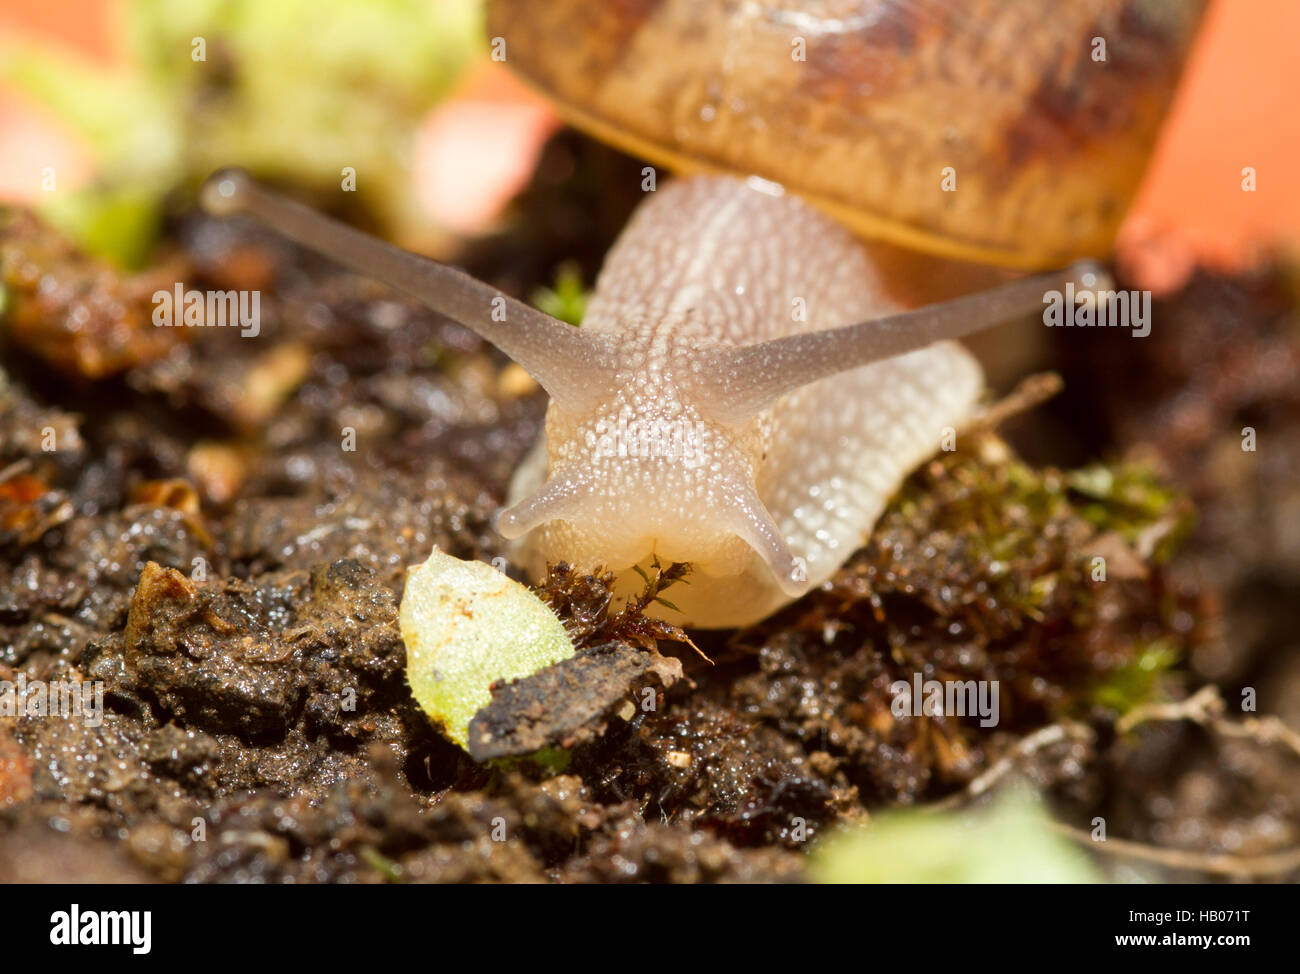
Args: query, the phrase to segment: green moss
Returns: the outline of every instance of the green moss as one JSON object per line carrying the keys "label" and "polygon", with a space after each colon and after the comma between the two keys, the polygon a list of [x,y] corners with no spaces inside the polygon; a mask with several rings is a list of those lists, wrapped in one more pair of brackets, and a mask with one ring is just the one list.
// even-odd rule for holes
{"label": "green moss", "polygon": [[1192,509],[1186,498],[1142,464],[1095,465],[1072,472],[1033,468],[1017,459],[989,465],[968,454],[954,453],[933,461],[926,470],[910,479],[881,522],[907,524],[958,542],[967,556],[982,572],[986,584],[1005,608],[1035,618],[1063,583],[1082,582],[1089,538],[1112,530],[1136,546],[1156,532],[1152,561],[1162,564],[1193,525]]}
{"label": "green moss", "polygon": [[539,288],[533,295],[532,302],[538,309],[556,319],[578,326],[585,316],[589,294],[582,284],[581,274],[576,264],[570,262],[566,262],[557,269],[554,288]]}
{"label": "green moss", "polygon": [[572,751],[562,748],[543,748],[531,754],[493,759],[488,763],[494,770],[505,773],[525,768],[530,768],[548,775],[562,774],[568,770],[572,759]]}
{"label": "green moss", "polygon": [[1142,544],[1147,533],[1165,526],[1152,550],[1154,562],[1164,563],[1194,524],[1191,508],[1184,497],[1172,486],[1161,481],[1152,469],[1137,462],[1112,466],[1097,464],[1071,472],[1066,480],[1075,497],[1079,514],[1101,532],[1114,531],[1132,544]]}
{"label": "green moss", "polygon": [[[1050,468],[1036,469],[1010,455],[1001,443],[996,449],[940,455],[912,474],[882,515],[869,541],[828,583],[789,609],[735,637],[740,645],[787,645],[795,637],[809,660],[827,661],[826,633],[844,633],[833,642],[836,652],[866,653],[881,672],[851,694],[864,713],[875,714],[882,741],[906,751],[941,780],[962,782],[983,768],[989,731],[968,718],[886,719],[892,701],[885,688],[923,673],[926,679],[997,681],[1000,689],[1000,732],[1024,733],[1063,716],[1089,716],[1099,703],[1119,709],[1159,692],[1177,673],[1197,637],[1174,624],[1194,596],[1168,584],[1154,553],[1156,537],[1171,551],[1191,512],[1186,501],[1141,467],[1122,464],[1075,474]],[[1093,579],[1092,566],[1099,544],[1116,553],[1107,579]]]}
{"label": "green moss", "polygon": [[363,846],[358,851],[359,857],[378,872],[382,874],[387,881],[395,883],[403,882],[405,877],[402,868],[399,863],[385,856],[377,850],[369,846]]}
{"label": "green moss", "polygon": [[1139,704],[1151,702],[1159,696],[1161,677],[1171,671],[1181,659],[1181,654],[1171,640],[1158,640],[1138,650],[1136,657],[1113,671],[1093,688],[1091,696],[1094,703],[1123,715]]}
{"label": "green moss", "polygon": [[969,589],[981,588],[984,600],[993,599],[1006,621],[1039,618],[1059,584],[1061,571],[1069,564],[1059,557],[1061,540],[1067,539],[1073,514],[1062,477],[1055,471],[1037,471],[1016,459],[986,465],[971,455],[948,454],[908,481],[900,498],[881,521],[886,530],[897,528],[899,535],[930,536],[930,547],[948,547],[968,565],[970,586],[959,584],[949,587],[950,599],[972,598],[975,593]]}

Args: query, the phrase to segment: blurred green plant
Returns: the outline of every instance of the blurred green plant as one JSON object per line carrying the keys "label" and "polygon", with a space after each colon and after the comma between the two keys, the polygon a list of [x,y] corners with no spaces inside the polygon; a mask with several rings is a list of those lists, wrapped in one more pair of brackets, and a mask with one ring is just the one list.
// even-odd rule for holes
{"label": "blurred green plant", "polygon": [[411,138],[420,117],[449,90],[482,46],[482,0],[335,0],[326,13],[312,0],[134,0],[125,7],[123,25],[130,70],[103,70],[48,46],[7,44],[0,52],[0,79],[42,104],[87,140],[97,165],[98,179],[86,189],[59,193],[44,215],[90,250],[127,266],[139,266],[155,241],[167,195],[179,187],[191,189],[217,167],[240,164],[264,179],[290,182],[316,192],[339,192],[345,166],[356,170],[356,200],[391,230],[413,219],[409,197]]}
{"label": "blurred green plant", "polygon": [[1158,526],[1163,529],[1152,549],[1152,559],[1157,564],[1164,563],[1195,525],[1195,518],[1191,507],[1177,488],[1163,481],[1155,470],[1144,464],[1134,462],[1110,466],[1096,464],[1073,471],[1068,475],[1067,484],[1083,503],[1075,504],[1081,516],[1100,530],[1116,531],[1129,543],[1140,544],[1145,533]]}
{"label": "blurred green plant", "polygon": [[808,869],[815,882],[835,884],[897,883],[1092,883],[1102,878],[1087,856],[1054,830],[1050,817],[1032,793],[1024,789],[1010,789],[989,809],[974,812],[938,813],[915,809],[883,813],[868,826],[836,831],[813,850]]}
{"label": "blurred green plant", "polygon": [[583,285],[581,272],[576,263],[566,261],[557,267],[554,288],[538,288],[533,294],[532,301],[535,307],[554,318],[576,326],[580,325],[585,315],[590,292]]}
{"label": "blurred green plant", "polygon": [[1161,677],[1172,671],[1182,659],[1177,647],[1168,640],[1158,640],[1140,649],[1135,658],[1112,672],[1094,688],[1091,697],[1095,704],[1112,710],[1122,716],[1138,705],[1152,702],[1163,695]]}

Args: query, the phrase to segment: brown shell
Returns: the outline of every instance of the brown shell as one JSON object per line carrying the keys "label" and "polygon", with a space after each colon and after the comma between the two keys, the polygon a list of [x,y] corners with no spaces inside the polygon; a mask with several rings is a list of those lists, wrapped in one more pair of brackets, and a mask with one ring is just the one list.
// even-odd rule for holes
{"label": "brown shell", "polygon": [[[489,34],[504,39],[507,63],[553,98],[576,125],[635,154],[677,170],[753,173],[784,184],[864,235],[941,255],[1026,267],[1106,254],[1140,178],[1204,3],[1197,0],[790,0],[490,0]],[[942,188],[945,166],[955,173],[956,191]],[[1095,38],[1105,41],[1106,60],[1093,60]]]}

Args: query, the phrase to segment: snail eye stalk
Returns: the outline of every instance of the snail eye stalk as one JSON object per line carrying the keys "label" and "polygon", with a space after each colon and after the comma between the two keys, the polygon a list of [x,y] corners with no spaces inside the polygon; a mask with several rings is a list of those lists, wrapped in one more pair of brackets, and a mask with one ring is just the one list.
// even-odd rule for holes
{"label": "snail eye stalk", "polygon": [[257,184],[242,170],[226,169],[211,176],[200,193],[201,206],[214,215],[248,214],[296,243],[319,252],[354,271],[403,291],[490,341],[528,371],[562,407],[578,410],[598,401],[615,367],[611,347],[602,337],[581,331],[502,293],[458,269],[409,252],[368,235]]}
{"label": "snail eye stalk", "polygon": [[1081,261],[1061,271],[1027,277],[993,289],[947,301],[838,328],[799,334],[736,348],[714,349],[706,353],[711,361],[703,373],[716,389],[714,395],[729,422],[742,422],[772,405],[779,397],[802,386],[845,371],[921,349],[939,341],[957,339],[1021,316],[1042,312],[1047,296],[1072,288],[1076,296],[1113,288],[1111,277],[1094,261]]}

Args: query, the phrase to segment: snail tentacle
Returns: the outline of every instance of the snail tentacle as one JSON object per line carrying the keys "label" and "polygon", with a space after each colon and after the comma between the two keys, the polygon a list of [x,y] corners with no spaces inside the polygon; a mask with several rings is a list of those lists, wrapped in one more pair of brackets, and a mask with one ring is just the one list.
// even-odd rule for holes
{"label": "snail tentacle", "polygon": [[815,381],[872,363],[913,352],[941,341],[960,338],[1007,321],[1043,310],[1046,295],[1073,283],[1076,294],[1111,288],[1110,276],[1094,261],[1080,261],[1065,269],[1020,279],[993,289],[947,301],[838,328],[803,333],[738,347],[716,347],[706,352],[711,364],[705,371],[718,393],[714,398],[727,421],[742,422],[768,408],[783,395]]}
{"label": "snail tentacle", "polygon": [[409,294],[491,342],[534,376],[553,399],[569,408],[580,409],[599,401],[615,366],[612,344],[607,337],[587,333],[538,311],[459,270],[376,239],[257,184],[241,170],[227,168],[210,177],[200,194],[203,207],[213,215],[249,214],[300,245],[315,250],[357,272]]}
{"label": "snail tentacle", "polygon": [[593,494],[593,487],[589,479],[571,475],[558,474],[548,479],[538,490],[511,506],[499,512],[495,526],[499,533],[509,540],[517,539],[538,526],[552,520],[571,516]]}

